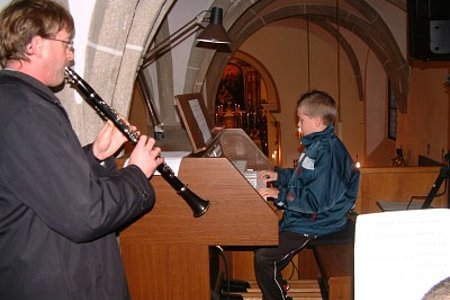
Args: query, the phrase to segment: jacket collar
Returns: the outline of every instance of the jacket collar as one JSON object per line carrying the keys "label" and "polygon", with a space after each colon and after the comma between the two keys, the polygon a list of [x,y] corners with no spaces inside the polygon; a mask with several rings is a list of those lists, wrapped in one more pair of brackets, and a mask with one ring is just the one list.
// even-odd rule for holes
{"label": "jacket collar", "polygon": [[33,77],[26,74],[22,72],[8,69],[0,70],[0,79],[3,80],[14,79],[19,80],[28,85],[32,87],[37,93],[42,95],[44,99],[50,102],[59,106],[62,106],[60,101],[54,94],[51,88],[46,86],[38,80]]}
{"label": "jacket collar", "polygon": [[301,140],[301,142],[306,148],[315,142],[323,138],[327,138],[328,137],[334,133],[334,127],[333,125],[329,125],[327,128],[322,131],[309,134],[304,136]]}

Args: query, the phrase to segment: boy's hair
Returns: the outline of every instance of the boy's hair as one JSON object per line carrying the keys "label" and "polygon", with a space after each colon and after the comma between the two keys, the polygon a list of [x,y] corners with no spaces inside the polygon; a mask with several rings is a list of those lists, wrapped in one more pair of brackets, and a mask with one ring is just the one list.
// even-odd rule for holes
{"label": "boy's hair", "polygon": [[311,117],[320,117],[323,119],[326,126],[333,124],[337,116],[337,110],[335,101],[328,93],[318,90],[312,90],[300,96],[297,102],[297,108],[301,107],[305,109],[305,114]]}
{"label": "boy's hair", "polygon": [[26,47],[31,41],[33,37],[38,36],[45,38],[54,38],[58,32],[65,28],[73,39],[74,33],[74,24],[73,19],[69,12],[62,6],[50,0],[14,0],[2,10],[0,14],[0,64],[5,67],[8,60],[22,60],[29,61]]}

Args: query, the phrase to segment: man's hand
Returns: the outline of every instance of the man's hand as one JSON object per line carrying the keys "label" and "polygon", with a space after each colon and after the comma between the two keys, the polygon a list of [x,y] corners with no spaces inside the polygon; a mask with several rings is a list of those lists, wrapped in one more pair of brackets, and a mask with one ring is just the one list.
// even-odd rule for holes
{"label": "man's hand", "polygon": [[116,153],[120,148],[128,139],[121,133],[119,129],[114,126],[111,121],[107,121],[103,127],[98,134],[93,144],[93,148],[92,148],[94,156],[99,160],[102,161],[108,158]]}
{"label": "man's hand", "polygon": [[128,164],[131,165],[135,165],[141,169],[148,179],[151,175],[152,176],[158,166],[163,163],[164,159],[160,157],[161,149],[158,147],[154,147],[155,143],[155,139],[148,137],[144,135],[141,135],[138,142],[132,152],[130,156]]}

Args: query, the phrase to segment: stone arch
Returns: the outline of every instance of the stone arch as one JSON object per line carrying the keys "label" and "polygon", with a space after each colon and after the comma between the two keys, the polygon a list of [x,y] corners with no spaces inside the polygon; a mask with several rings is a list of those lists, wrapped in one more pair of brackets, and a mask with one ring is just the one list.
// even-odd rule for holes
{"label": "stone arch", "polygon": [[[109,1],[96,1],[94,9],[92,14],[83,76],[106,102],[111,105],[122,115],[127,115],[129,108],[137,69],[141,63],[142,56],[144,51],[152,40],[159,26],[175,0],[131,0],[127,1],[117,0]],[[92,141],[102,125],[101,120],[89,106],[83,103],[82,105],[72,105],[68,110],[73,125],[83,144]],[[65,88],[63,97],[75,97],[69,95]]]}
{"label": "stone arch", "polygon": [[[351,7],[340,8],[336,19],[336,7],[327,5],[309,4],[293,4],[262,12],[268,1],[262,1],[248,9],[238,18],[234,15],[230,16],[236,20],[227,31],[232,39],[231,50],[235,50],[251,35],[262,27],[270,23],[284,18],[309,16],[317,20],[318,24],[331,31],[336,27],[336,21],[339,20],[339,25],[357,36],[369,46],[383,66],[387,75],[394,84],[394,89],[398,97],[399,110],[406,113],[407,107],[407,93],[409,73],[409,66],[402,55],[396,42],[388,27],[376,11],[363,1],[353,0],[346,1],[352,6],[355,11],[350,11]],[[195,91],[205,90],[206,95],[214,94],[222,71],[226,64],[228,54],[216,52],[211,58],[206,57],[201,61],[194,61],[202,64],[191,65],[192,72],[187,74],[186,83],[192,84],[185,88]],[[351,51],[346,51],[353,68],[357,82],[362,77],[356,64],[356,59],[352,56]],[[207,107],[213,107],[211,103],[207,103]],[[228,10],[224,22],[228,19]],[[193,49],[194,56],[197,50]],[[205,83],[205,77],[209,78]]]}

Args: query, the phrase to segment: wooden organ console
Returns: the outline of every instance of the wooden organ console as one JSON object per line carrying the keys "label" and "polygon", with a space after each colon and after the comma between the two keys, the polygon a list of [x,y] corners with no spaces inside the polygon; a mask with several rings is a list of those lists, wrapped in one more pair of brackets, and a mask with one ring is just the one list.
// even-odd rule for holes
{"label": "wooden organ console", "polygon": [[152,210],[120,233],[120,243],[125,270],[132,300],[165,299],[181,300],[187,299],[209,300],[211,296],[209,266],[209,247],[214,246],[269,246],[278,244],[278,217],[272,208],[257,192],[250,183],[238,169],[236,162],[246,162],[246,169],[262,170],[270,168],[270,161],[241,129],[227,129],[218,134],[207,146],[192,155],[182,159],[179,169],[178,178],[188,184],[190,189],[201,197],[210,201],[210,206],[207,212],[199,218],[194,218],[190,209],[165,180],[158,176],[153,176],[151,182],[156,192],[156,203]]}

